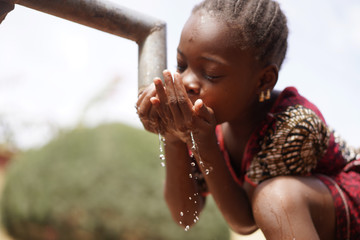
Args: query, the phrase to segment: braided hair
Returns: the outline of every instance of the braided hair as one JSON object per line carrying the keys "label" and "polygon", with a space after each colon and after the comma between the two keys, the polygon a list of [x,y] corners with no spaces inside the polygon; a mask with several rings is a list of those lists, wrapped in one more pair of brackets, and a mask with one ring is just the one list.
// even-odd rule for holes
{"label": "braided hair", "polygon": [[274,63],[280,68],[285,57],[287,49],[287,39],[288,35],[287,20],[278,3],[272,0],[205,0],[193,8],[193,14],[202,11],[225,22],[230,27],[233,38],[241,49],[253,49],[255,57],[263,66]]}

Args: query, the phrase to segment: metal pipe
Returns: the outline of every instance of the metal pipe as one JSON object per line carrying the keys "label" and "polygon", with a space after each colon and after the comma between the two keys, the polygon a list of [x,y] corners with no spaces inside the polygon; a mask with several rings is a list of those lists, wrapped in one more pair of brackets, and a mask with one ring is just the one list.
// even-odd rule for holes
{"label": "metal pipe", "polygon": [[5,18],[8,13],[14,9],[14,1],[12,0],[0,0],[0,25]]}
{"label": "metal pipe", "polygon": [[17,4],[50,14],[62,18],[87,26],[125,38],[136,42],[139,46],[138,75],[138,89],[139,91],[151,83],[154,77],[162,77],[162,72],[166,67],[166,23],[162,21],[116,4],[105,0],[17,0]]}

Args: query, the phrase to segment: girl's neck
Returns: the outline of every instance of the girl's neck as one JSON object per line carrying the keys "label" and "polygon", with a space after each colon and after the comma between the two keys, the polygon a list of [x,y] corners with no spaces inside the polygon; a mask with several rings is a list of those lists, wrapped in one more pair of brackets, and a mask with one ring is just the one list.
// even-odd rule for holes
{"label": "girl's neck", "polygon": [[231,136],[233,139],[237,139],[239,141],[247,141],[248,139],[258,126],[264,120],[274,104],[280,92],[276,91],[273,91],[271,99],[263,103],[255,103],[254,105],[248,113],[244,115],[244,117],[233,122],[227,122],[222,125],[224,132],[227,136]]}

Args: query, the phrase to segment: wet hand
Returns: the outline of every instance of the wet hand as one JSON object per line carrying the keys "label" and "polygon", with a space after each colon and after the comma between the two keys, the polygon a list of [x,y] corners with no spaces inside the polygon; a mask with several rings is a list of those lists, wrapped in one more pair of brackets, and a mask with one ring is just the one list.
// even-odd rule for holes
{"label": "wet hand", "polygon": [[141,92],[139,94],[138,100],[135,106],[138,115],[145,129],[150,132],[157,133],[159,132],[159,116],[157,112],[153,107],[150,101],[151,98],[156,96],[156,90],[154,85],[152,83]]}
{"label": "wet hand", "polygon": [[166,134],[169,134],[178,138],[185,142],[189,142],[190,132],[203,135],[214,130],[216,125],[215,118],[213,112],[210,108],[206,107],[204,103],[201,99],[197,99],[194,104],[193,104],[188,95],[179,73],[174,73],[174,79],[169,71],[164,71],[165,87],[159,78],[154,80],[154,83],[157,95],[150,98],[152,105],[157,112],[161,121],[161,125],[160,129]]}

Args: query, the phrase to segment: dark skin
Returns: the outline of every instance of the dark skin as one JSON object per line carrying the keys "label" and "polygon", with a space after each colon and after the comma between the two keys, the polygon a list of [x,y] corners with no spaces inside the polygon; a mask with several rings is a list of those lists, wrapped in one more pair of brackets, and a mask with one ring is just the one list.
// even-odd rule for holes
{"label": "dark skin", "polygon": [[[251,233],[260,227],[268,239],[333,239],[335,226],[334,209],[331,195],[325,186],[315,178],[303,178],[299,177],[277,178],[281,184],[275,181],[266,181],[255,188],[246,182],[240,187],[233,179],[218,146],[214,128],[220,123],[223,131],[225,144],[235,170],[240,168],[245,147],[251,134],[266,116],[277,97],[278,92],[272,91],[272,98],[264,103],[258,101],[260,92],[274,87],[278,77],[278,67],[274,64],[262,65],[254,58],[251,49],[241,50],[230,37],[231,29],[224,23],[205,14],[197,13],[190,17],[183,30],[178,48],[178,70],[173,77],[169,71],[164,71],[165,86],[159,78],[154,79],[154,84],[145,89],[140,95],[137,103],[139,116],[146,130],[156,133],[161,132],[165,137],[166,175],[165,198],[175,221],[185,228],[194,224],[194,216],[198,216],[205,204],[205,198],[199,194],[199,187],[196,180],[188,176],[192,174],[188,150],[192,145],[190,135],[192,133],[197,144],[195,156],[198,165],[203,173],[211,169],[210,175],[204,174],[207,185],[219,209],[231,228],[236,232],[243,234]],[[302,193],[295,199],[287,198],[295,187]],[[288,204],[289,208],[278,208],[270,204],[280,197],[281,206]],[[299,211],[287,211],[295,208],[290,204],[297,204]],[[282,191],[275,191],[278,187]],[[321,201],[318,200],[321,192]]]}

